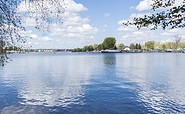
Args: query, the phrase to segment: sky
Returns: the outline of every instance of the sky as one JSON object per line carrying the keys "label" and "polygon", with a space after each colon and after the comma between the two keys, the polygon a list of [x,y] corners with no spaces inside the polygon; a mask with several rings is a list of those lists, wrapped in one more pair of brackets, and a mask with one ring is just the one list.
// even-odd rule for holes
{"label": "sky", "polygon": [[[152,0],[64,0],[64,4],[66,5],[65,13],[61,14],[61,18],[63,19],[63,23],[58,24],[52,24],[50,27],[50,32],[42,32],[35,29],[35,23],[34,19],[23,15],[23,25],[26,27],[27,31],[21,34],[26,35],[33,37],[30,40],[28,37],[26,45],[30,46],[36,49],[40,48],[45,49],[69,49],[78,47],[82,47],[86,45],[99,44],[103,42],[104,38],[109,37],[115,37],[117,41],[117,44],[122,43],[128,45],[131,43],[139,43],[143,44],[147,41],[157,41],[162,43],[170,41],[174,41],[174,37],[178,35],[184,38],[185,37],[183,34],[185,31],[184,29],[175,29],[169,30],[171,29],[163,30],[159,29],[154,31],[147,28],[143,28],[140,30],[133,26],[124,26],[122,23],[126,21],[131,20],[135,17],[143,16],[145,14],[151,14],[151,8]],[[25,4],[21,3],[17,10],[20,12],[26,12]],[[47,3],[44,5],[48,5]]]}

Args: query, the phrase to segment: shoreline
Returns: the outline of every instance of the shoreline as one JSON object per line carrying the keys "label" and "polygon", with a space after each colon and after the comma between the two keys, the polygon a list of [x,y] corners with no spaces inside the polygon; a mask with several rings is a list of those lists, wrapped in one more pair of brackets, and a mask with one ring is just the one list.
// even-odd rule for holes
{"label": "shoreline", "polygon": [[43,52],[45,51],[41,52],[36,52],[38,51],[34,52],[21,52],[7,53],[0,53],[0,55],[4,55],[17,54],[21,54],[34,53],[54,53],[52,54],[61,53],[96,53],[109,54],[119,54],[124,53],[122,54],[129,53],[134,53],[132,54],[137,53],[185,53],[185,52],[79,52],[65,51],[51,52]]}

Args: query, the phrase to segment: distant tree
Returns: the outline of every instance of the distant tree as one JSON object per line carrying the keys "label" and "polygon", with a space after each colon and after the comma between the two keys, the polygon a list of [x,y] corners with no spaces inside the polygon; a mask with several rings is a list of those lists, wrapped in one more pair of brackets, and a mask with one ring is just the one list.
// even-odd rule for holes
{"label": "distant tree", "polygon": [[133,43],[130,44],[130,49],[136,49],[136,45]]}
{"label": "distant tree", "polygon": [[84,46],[82,49],[83,53],[84,52],[88,51],[88,46]]}
{"label": "distant tree", "polygon": [[[183,0],[151,0],[153,1],[152,8],[155,12],[157,9],[161,9],[155,13],[151,15],[146,15],[143,17],[136,17],[132,20],[134,21],[129,21],[122,24],[129,25],[135,25],[139,30],[142,27],[149,27],[149,25],[150,25],[154,26],[151,28],[154,30],[158,28],[159,26],[163,28],[164,29],[168,28],[167,27],[172,29],[175,28],[184,28],[185,26],[185,14],[184,16],[185,10],[185,1]],[[175,4],[176,1],[181,2],[181,4],[177,6]]]}
{"label": "distant tree", "polygon": [[138,49],[142,49],[142,47],[140,43],[139,42]]}
{"label": "distant tree", "polygon": [[82,49],[81,48],[77,48],[77,52],[82,52]]}
{"label": "distant tree", "polygon": [[139,49],[139,47],[138,43],[136,43],[135,48],[138,49]]}
{"label": "distant tree", "polygon": [[182,40],[181,36],[175,36],[175,42],[176,46],[175,49],[178,49],[179,48],[182,41]]}
{"label": "distant tree", "polygon": [[162,50],[166,50],[166,45],[164,44],[162,44]]}
{"label": "distant tree", "polygon": [[97,48],[98,51],[100,51],[104,48],[102,48],[102,44],[99,44]]}
{"label": "distant tree", "polygon": [[165,50],[166,50],[166,45],[164,44],[162,44],[162,49]]}
{"label": "distant tree", "polygon": [[73,52],[82,52],[84,50],[81,48],[76,48],[71,51]]}
{"label": "distant tree", "polygon": [[103,49],[115,49],[116,48],[115,43],[116,45],[116,39],[113,37],[109,37],[105,38],[102,44]]}
{"label": "distant tree", "polygon": [[155,45],[155,41],[149,41],[145,43],[145,47],[148,49],[154,49]]}
{"label": "distant tree", "polygon": [[89,45],[88,47],[88,51],[93,51],[94,50],[92,45]]}
{"label": "distant tree", "polygon": [[120,50],[124,50],[125,46],[123,43],[121,43],[116,47]]}
{"label": "distant tree", "polygon": [[180,44],[180,48],[185,48],[185,42],[183,42]]}
{"label": "distant tree", "polygon": [[156,49],[160,49],[161,47],[161,46],[160,42],[155,42],[154,47]]}
{"label": "distant tree", "polygon": [[93,46],[93,50],[99,51],[98,50],[98,44],[94,44]]}
{"label": "distant tree", "polygon": [[169,49],[176,49],[176,43],[174,42],[169,42],[167,43],[166,44],[166,48]]}

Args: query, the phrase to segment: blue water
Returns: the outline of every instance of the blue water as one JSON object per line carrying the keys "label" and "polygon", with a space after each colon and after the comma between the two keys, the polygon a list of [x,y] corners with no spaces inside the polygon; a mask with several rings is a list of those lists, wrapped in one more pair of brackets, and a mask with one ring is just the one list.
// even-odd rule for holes
{"label": "blue water", "polygon": [[181,53],[133,53],[129,54],[127,53],[113,54],[91,53],[30,53],[28,54],[14,54],[9,56],[12,60],[4,66],[0,66],[0,114],[136,114],[157,113],[161,114],[164,113],[168,114],[175,113],[185,113],[185,54]]}

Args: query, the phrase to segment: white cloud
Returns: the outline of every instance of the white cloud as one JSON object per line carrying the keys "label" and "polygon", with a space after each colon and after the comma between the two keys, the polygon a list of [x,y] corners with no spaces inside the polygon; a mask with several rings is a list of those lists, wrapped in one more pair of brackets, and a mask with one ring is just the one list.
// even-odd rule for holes
{"label": "white cloud", "polygon": [[119,25],[123,25],[123,23],[125,23],[129,20],[119,20],[118,23]]}
{"label": "white cloud", "polygon": [[26,31],[21,31],[20,34],[21,36],[26,37],[31,37],[33,39],[37,39],[38,37],[38,35],[33,33],[33,31],[32,30],[28,30]]}
{"label": "white cloud", "polygon": [[176,29],[165,30],[165,31],[161,33],[161,35],[166,36],[172,36],[173,37],[179,35],[179,36],[183,36],[185,32],[185,29],[183,28],[174,28]]}
{"label": "white cloud", "polygon": [[104,16],[106,18],[107,18],[112,14],[108,13],[105,13]]}
{"label": "white cloud", "polygon": [[103,30],[101,30],[105,33],[107,31],[108,25],[106,24],[103,25]]}
{"label": "white cloud", "polygon": [[103,27],[106,28],[109,26],[106,24],[104,24]]}
{"label": "white cloud", "polygon": [[18,8],[17,9],[18,12],[27,12],[28,10],[33,11],[37,11],[41,10],[37,8],[38,7],[34,5],[36,4],[40,4],[41,5],[42,3],[42,7],[45,8],[49,8],[50,10],[55,12],[56,10],[55,11],[56,6],[63,6],[60,8],[65,8],[65,11],[70,12],[79,12],[87,10],[88,9],[81,4],[74,2],[76,1],[70,0],[56,0],[55,4],[54,2],[53,4],[52,1],[46,0],[42,1],[40,0],[32,2],[29,2],[29,0],[24,0],[26,1],[21,2]]}
{"label": "white cloud", "polygon": [[[129,32],[136,31],[137,28],[134,26],[122,26],[124,25],[120,26],[117,30],[120,32]],[[118,23],[119,23],[119,22],[118,21]]]}
{"label": "white cloud", "polygon": [[[69,10],[71,11],[66,11],[64,14],[63,24],[59,25],[55,24],[51,25],[53,26],[52,33],[51,35],[54,36],[59,36],[73,38],[88,37],[88,38],[97,33],[98,29],[97,28],[92,26],[88,23],[91,21],[87,18],[83,18],[77,13],[75,12],[77,11],[73,11]],[[85,7],[81,9],[86,9]]]}
{"label": "white cloud", "polygon": [[[159,35],[154,31],[153,31],[148,28],[141,28],[139,31],[136,26],[132,25],[126,26],[125,27],[122,23],[128,20],[120,20],[119,22],[118,20],[118,25],[119,25],[118,29],[117,29],[119,33],[122,38],[120,41],[121,42],[127,45],[130,45],[130,43],[142,43],[142,44],[146,42],[147,41],[154,41],[152,40],[159,41],[160,39],[161,38],[157,36]],[[134,14],[129,17],[132,17],[134,15],[136,14]]]}
{"label": "white cloud", "polygon": [[133,10],[135,10],[135,8],[136,7],[132,6],[128,9]]}
{"label": "white cloud", "polygon": [[[57,39],[62,39],[62,41],[69,42],[75,42],[74,38],[75,38],[80,42],[86,43],[92,40],[93,40],[94,36],[98,31],[98,29],[90,24],[90,20],[89,18],[80,16],[80,12],[86,11],[88,10],[83,4],[77,3],[73,0],[59,0],[61,3],[65,8],[65,12],[60,15],[63,23],[62,24],[54,23],[50,24],[50,33],[48,33],[48,37],[39,37],[39,35],[37,36],[32,33],[28,34],[36,39],[35,42],[39,42],[40,45],[41,43],[41,41],[48,42],[48,43],[52,41],[53,42],[57,42]],[[33,18],[24,17],[24,26],[28,27],[28,28],[36,25],[36,24]],[[26,8],[25,6],[29,4],[27,3],[21,3],[21,4],[17,10],[20,12],[24,12],[28,10]],[[49,9],[55,13],[55,9],[53,9],[51,4],[48,3],[50,2],[46,0],[46,3],[43,3],[52,9]],[[35,11],[34,7],[30,9],[34,11]],[[53,15],[49,15],[52,17],[53,19]],[[81,45],[85,45],[87,44],[83,44]],[[32,3],[31,5],[33,5]],[[40,15],[39,13],[38,15]],[[36,35],[36,32],[35,33]],[[72,39],[74,40],[71,40]]]}
{"label": "white cloud", "polygon": [[144,33],[144,31],[134,31],[133,34],[137,36],[138,35],[143,35]]}
{"label": "white cloud", "polygon": [[141,18],[145,16],[146,15],[151,15],[151,13],[134,13],[130,15],[129,18],[130,19],[137,18],[141,17]]}
{"label": "white cloud", "polygon": [[183,0],[175,0],[175,2],[174,6],[178,6],[183,4]]}
{"label": "white cloud", "polygon": [[73,0],[60,0],[61,2],[65,2],[62,4],[66,5],[66,11],[69,12],[79,12],[87,10],[87,8],[82,5],[82,4],[74,2]]}
{"label": "white cloud", "polygon": [[[134,8],[139,11],[151,10],[152,8],[152,4],[154,4],[154,1],[152,0],[143,0],[139,2],[139,4]],[[175,0],[175,4],[174,2],[173,6],[178,6],[182,4],[183,0]],[[168,8],[166,8],[160,8],[157,10],[164,10]],[[167,0],[163,0],[165,4],[166,1]]]}
{"label": "white cloud", "polygon": [[43,40],[41,41],[47,41],[45,42],[49,41],[53,41],[54,40],[48,37],[44,37],[39,39]]}
{"label": "white cloud", "polygon": [[33,43],[29,41],[28,44],[29,45],[31,45]]}
{"label": "white cloud", "polygon": [[131,22],[132,22],[133,18],[136,17],[144,17],[144,15],[149,15],[149,13],[137,13],[139,14],[134,13],[130,15],[128,19],[119,20],[117,24],[119,25],[118,29],[116,29],[120,32],[131,32],[138,31],[138,28],[135,26],[134,25],[124,26],[123,23],[127,23],[128,21]]}
{"label": "white cloud", "polygon": [[149,10],[153,7],[151,6],[153,3],[153,1],[151,0],[142,0],[142,2],[141,0],[137,6],[136,5],[136,10],[140,11]]}
{"label": "white cloud", "polygon": [[136,18],[142,17],[141,18],[145,16],[146,15],[151,15],[151,13],[134,13],[130,15],[128,19],[119,20],[117,24],[119,25],[123,25],[123,23],[127,23],[128,21],[131,22],[132,22],[133,19]]}
{"label": "white cloud", "polygon": [[122,37],[121,42],[127,44],[125,45],[129,45],[131,43],[145,43],[147,41],[157,41],[163,43],[171,41],[176,41],[174,40],[175,36],[180,36],[184,39],[185,39],[184,32],[185,34],[185,30],[184,28],[180,28],[167,30],[163,30],[159,28],[160,29],[155,30],[151,30],[148,28],[142,28],[139,30],[134,26],[124,26],[120,24],[124,21],[122,20],[118,22],[118,25],[120,25],[117,30],[118,30],[119,33],[121,37]]}
{"label": "white cloud", "polygon": [[22,24],[25,26],[36,26],[36,22],[35,19],[27,17],[23,18]]}
{"label": "white cloud", "polygon": [[55,36],[60,36],[74,38],[86,37],[87,36],[96,34],[98,30],[97,28],[93,27],[87,23],[81,23],[81,25],[76,25],[62,26],[62,24],[59,28],[59,26],[55,28],[52,30],[52,34],[50,35]]}
{"label": "white cloud", "polygon": [[156,34],[151,33],[153,32],[147,31],[148,32],[144,31],[133,31],[135,32],[130,32],[127,34],[123,34],[122,37],[122,41],[121,39],[122,43],[123,43],[127,45],[131,44],[132,43],[139,43],[143,44],[148,41],[159,41],[159,40],[156,35]]}
{"label": "white cloud", "polygon": [[35,34],[30,34],[30,37],[34,39],[38,38],[39,37]]}

